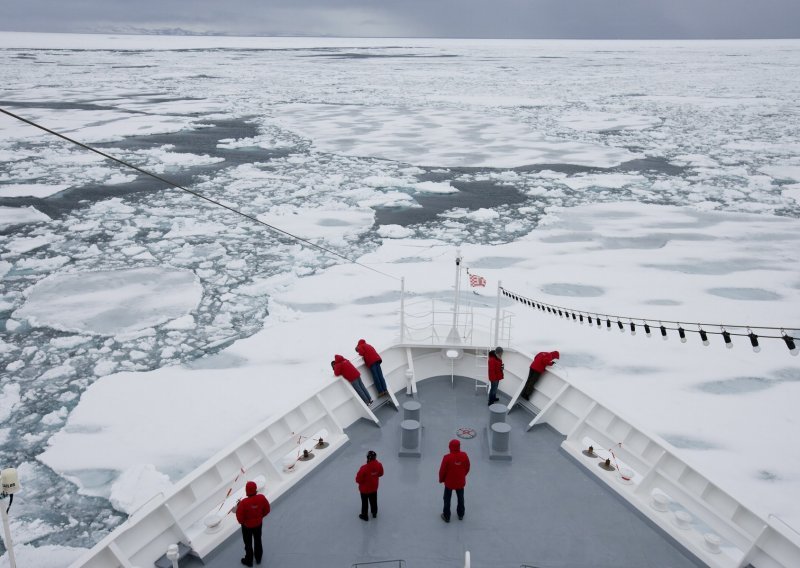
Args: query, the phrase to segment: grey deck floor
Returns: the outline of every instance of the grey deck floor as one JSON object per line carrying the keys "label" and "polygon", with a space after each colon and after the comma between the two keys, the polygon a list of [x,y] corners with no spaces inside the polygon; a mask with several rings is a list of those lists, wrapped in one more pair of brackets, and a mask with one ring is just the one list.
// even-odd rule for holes
{"label": "grey deck floor", "polygon": [[[507,416],[513,428],[511,435],[512,462],[491,460],[484,431],[489,419],[485,390],[476,395],[473,380],[457,378],[453,389],[448,377],[426,380],[419,385],[423,429],[421,458],[399,458],[401,413],[386,405],[375,411],[383,427],[361,420],[346,430],[351,442],[295,489],[276,501],[264,525],[264,567],[279,568],[349,567],[356,563],[403,559],[408,568],[464,566],[464,551],[471,551],[472,567],[517,568],[524,564],[544,568],[624,568],[697,566],[703,564],[658,530],[559,449],[563,437],[546,425],[526,433],[525,429],[532,416],[517,408]],[[452,521],[446,525],[440,518],[443,486],[438,483],[438,466],[459,426],[477,430],[475,439],[460,440],[472,463],[465,493],[466,515],[462,522],[455,516],[455,494]],[[354,478],[369,449],[375,450],[385,469],[378,495],[379,516],[367,522],[359,520],[360,500]],[[237,532],[204,565],[213,568],[241,566],[242,542]],[[197,559],[180,563],[187,568],[202,565]],[[398,397],[401,403],[408,399],[403,392]]]}

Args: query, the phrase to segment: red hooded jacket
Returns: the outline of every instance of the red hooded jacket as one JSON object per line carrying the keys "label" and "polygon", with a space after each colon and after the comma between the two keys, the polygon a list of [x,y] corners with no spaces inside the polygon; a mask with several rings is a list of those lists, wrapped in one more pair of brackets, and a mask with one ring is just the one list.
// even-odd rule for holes
{"label": "red hooded jacket", "polygon": [[270,504],[264,495],[257,492],[256,482],[250,481],[246,482],[246,491],[247,497],[239,501],[236,511],[236,517],[238,522],[242,525],[248,528],[254,528],[260,526],[263,520],[270,512]]}
{"label": "red hooded jacket", "polygon": [[356,347],[358,354],[362,356],[367,367],[371,367],[374,363],[382,363],[382,360],[375,349],[363,339],[360,339]]}
{"label": "red hooded jacket", "polygon": [[377,459],[373,459],[362,466],[357,473],[355,480],[359,488],[359,492],[365,494],[377,492],[379,484],[379,477],[383,476],[384,472],[382,465]]}
{"label": "red hooded jacket", "polygon": [[546,370],[546,367],[552,365],[555,360],[560,358],[559,351],[554,351],[552,352],[539,352],[535,357],[530,367],[533,370],[542,373]]}
{"label": "red hooded jacket", "polygon": [[442,460],[439,473],[439,482],[444,483],[446,488],[451,489],[461,489],[465,487],[466,483],[466,477],[470,469],[470,460],[465,452],[460,451],[460,442],[456,439],[452,439],[449,444],[450,453],[445,455]]}
{"label": "red hooded jacket", "polygon": [[494,382],[502,380],[504,377],[504,366],[501,359],[497,357],[497,356],[494,350],[489,352],[488,361],[488,378],[490,382]]}
{"label": "red hooded jacket", "polygon": [[337,353],[334,359],[333,371],[336,376],[342,376],[350,382],[360,378],[360,373],[350,361]]}

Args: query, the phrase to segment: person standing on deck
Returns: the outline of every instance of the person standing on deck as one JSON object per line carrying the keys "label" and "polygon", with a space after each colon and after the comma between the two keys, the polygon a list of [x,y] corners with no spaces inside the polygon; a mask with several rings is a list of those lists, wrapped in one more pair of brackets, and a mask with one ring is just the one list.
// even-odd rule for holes
{"label": "person standing on deck", "polygon": [[349,360],[336,353],[334,360],[330,363],[335,375],[344,377],[348,381],[365,404],[372,405],[372,401],[366,388],[361,380],[359,371],[352,364]]}
{"label": "person standing on deck", "polygon": [[496,394],[498,389],[499,383],[504,377],[504,365],[502,361],[503,348],[498,346],[495,350],[489,351],[488,358],[488,379],[490,383],[488,405],[491,405],[499,400]]}
{"label": "person standing on deck", "polygon": [[369,369],[372,375],[375,386],[378,392],[379,397],[387,396],[387,388],[381,367],[382,359],[374,348],[363,339],[360,339],[355,349],[357,353],[363,357],[365,364]]}
{"label": "person standing on deck", "polygon": [[257,564],[261,564],[263,554],[262,539],[262,526],[263,520],[270,512],[270,504],[264,495],[257,492],[256,482],[248,481],[245,487],[246,497],[237,502],[236,513],[236,519],[241,525],[242,534],[245,550],[245,556],[241,559],[241,563],[249,567],[253,567],[253,558]]}
{"label": "person standing on deck", "polygon": [[368,504],[369,504],[373,518],[377,518],[377,494],[379,483],[379,478],[383,476],[384,472],[382,464],[376,458],[376,452],[370,450],[367,454],[367,462],[359,470],[356,475],[355,480],[358,485],[359,491],[361,498],[361,512],[358,517],[364,521],[369,521],[368,512]]}
{"label": "person standing on deck", "polygon": [[535,356],[533,361],[530,366],[528,377],[521,395],[525,400],[529,400],[534,388],[535,383],[538,379],[545,371],[547,367],[552,365],[561,356],[557,350],[550,352],[540,352]]}
{"label": "person standing on deck", "polygon": [[456,510],[459,520],[463,520],[465,512],[464,489],[466,482],[466,477],[470,469],[470,463],[467,453],[460,451],[460,440],[452,439],[449,443],[450,452],[443,457],[439,472],[439,482],[445,485],[443,500],[444,504],[441,518],[449,524],[451,513],[450,506],[453,489],[457,492],[457,506]]}

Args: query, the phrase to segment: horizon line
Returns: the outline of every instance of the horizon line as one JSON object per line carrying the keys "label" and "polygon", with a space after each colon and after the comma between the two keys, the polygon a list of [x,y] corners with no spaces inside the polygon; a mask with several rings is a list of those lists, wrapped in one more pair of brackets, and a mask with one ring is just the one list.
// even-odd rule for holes
{"label": "horizon line", "polygon": [[573,37],[496,37],[470,36],[441,36],[369,35],[365,36],[347,35],[280,34],[237,34],[217,32],[199,32],[173,33],[154,31],[41,31],[19,30],[0,30],[0,33],[67,35],[114,35],[156,37],[193,37],[244,38],[262,38],[333,39],[425,39],[448,40],[528,41],[534,40],[565,41],[777,41],[800,40],[800,35],[793,37],[766,37],[762,36],[734,37],[725,36],[713,37]]}

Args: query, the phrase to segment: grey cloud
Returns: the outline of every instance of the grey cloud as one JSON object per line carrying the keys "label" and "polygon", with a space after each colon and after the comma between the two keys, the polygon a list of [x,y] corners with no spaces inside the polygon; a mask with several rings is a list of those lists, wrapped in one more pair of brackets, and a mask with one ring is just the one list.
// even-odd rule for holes
{"label": "grey cloud", "polygon": [[384,0],[142,0],[134,3],[103,0],[28,0],[6,6],[1,29],[13,31],[45,31],[76,32],[179,28],[195,32],[255,35],[309,35],[514,38],[800,38],[800,2],[795,0],[527,0],[406,0],[401,2]]}

